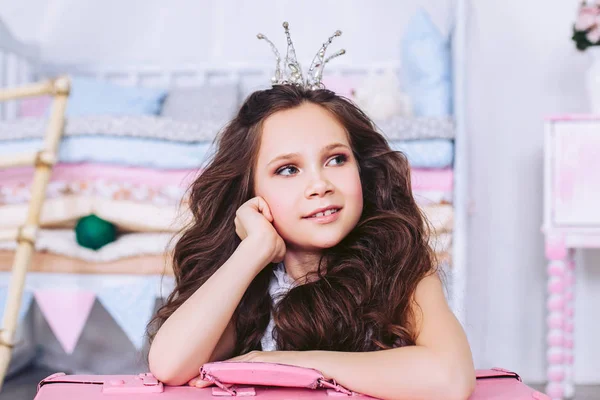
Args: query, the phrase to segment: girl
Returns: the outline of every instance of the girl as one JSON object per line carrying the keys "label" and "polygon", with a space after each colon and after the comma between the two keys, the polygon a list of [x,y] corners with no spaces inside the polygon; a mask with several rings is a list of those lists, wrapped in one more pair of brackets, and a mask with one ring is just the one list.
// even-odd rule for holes
{"label": "girl", "polygon": [[353,391],[385,399],[466,399],[474,389],[475,376],[471,353],[464,333],[447,304],[428,241],[424,218],[412,196],[409,165],[403,154],[392,150],[367,116],[352,103],[326,89],[312,90],[287,83],[251,94],[232,121],[219,136],[216,155],[191,187],[190,200],[193,222],[174,247],[175,289],[153,320],[158,326],[149,353],[150,370],[159,380],[172,385],[188,384],[200,387],[207,384],[197,378],[199,368],[206,362],[221,360],[272,362],[314,368]]}

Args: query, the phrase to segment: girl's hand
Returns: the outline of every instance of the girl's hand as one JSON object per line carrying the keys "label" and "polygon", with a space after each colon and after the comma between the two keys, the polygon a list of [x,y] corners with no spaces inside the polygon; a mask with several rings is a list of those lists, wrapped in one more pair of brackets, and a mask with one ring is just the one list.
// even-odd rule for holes
{"label": "girl's hand", "polygon": [[259,249],[265,251],[266,263],[277,263],[283,261],[286,249],[284,241],[273,226],[273,217],[266,201],[261,197],[254,197],[242,205],[236,212],[235,223],[236,233],[242,241],[247,240],[254,241]]}

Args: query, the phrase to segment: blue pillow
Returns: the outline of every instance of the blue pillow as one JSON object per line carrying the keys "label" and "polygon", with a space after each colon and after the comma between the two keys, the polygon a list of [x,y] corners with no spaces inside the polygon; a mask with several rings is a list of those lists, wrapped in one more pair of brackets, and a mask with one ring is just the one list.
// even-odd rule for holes
{"label": "blue pillow", "polygon": [[415,116],[442,117],[452,115],[452,79],[450,39],[444,37],[429,15],[423,8],[419,8],[409,22],[401,42],[401,63],[402,87],[411,100]]}
{"label": "blue pillow", "polygon": [[112,115],[129,116],[152,115],[158,115],[161,110],[162,104],[167,94],[167,90],[150,88],[134,87],[119,85],[106,81],[88,78],[80,78],[74,77],[71,82],[71,92],[67,102],[66,116]]}

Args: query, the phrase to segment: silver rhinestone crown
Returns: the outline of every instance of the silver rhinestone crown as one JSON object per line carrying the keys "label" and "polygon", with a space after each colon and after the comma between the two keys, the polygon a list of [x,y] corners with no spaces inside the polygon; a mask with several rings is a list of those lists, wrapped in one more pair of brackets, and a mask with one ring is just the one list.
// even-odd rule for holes
{"label": "silver rhinestone crown", "polygon": [[301,67],[297,59],[292,40],[290,35],[288,22],[282,22],[287,40],[287,50],[285,58],[283,62],[283,71],[281,67],[281,56],[274,44],[264,35],[260,33],[257,35],[258,39],[262,39],[268,42],[272,50],[276,57],[276,65],[275,74],[271,79],[273,85],[290,84],[301,86],[313,90],[325,88],[321,81],[324,67],[332,59],[345,54],[345,50],[341,49],[329,57],[325,58],[325,53],[327,48],[332,42],[335,37],[339,36],[343,33],[338,30],[324,43],[313,59],[306,78],[303,76]]}

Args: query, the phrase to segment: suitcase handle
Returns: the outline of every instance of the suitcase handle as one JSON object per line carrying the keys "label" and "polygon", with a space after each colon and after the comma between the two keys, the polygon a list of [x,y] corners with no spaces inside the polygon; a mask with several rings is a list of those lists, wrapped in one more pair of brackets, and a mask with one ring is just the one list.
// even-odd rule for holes
{"label": "suitcase handle", "polygon": [[256,362],[214,362],[203,365],[200,371],[200,379],[213,383],[221,390],[212,391],[223,395],[238,396],[235,384],[240,385],[300,388],[319,389],[317,388],[330,389],[344,395],[353,395],[354,393],[340,385],[334,379],[326,379],[321,372],[314,369],[306,368],[283,364]]}

